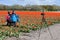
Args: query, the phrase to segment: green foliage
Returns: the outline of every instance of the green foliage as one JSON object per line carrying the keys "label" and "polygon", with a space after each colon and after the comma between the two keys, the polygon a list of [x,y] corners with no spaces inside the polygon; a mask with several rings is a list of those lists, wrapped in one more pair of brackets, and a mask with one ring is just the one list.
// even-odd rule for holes
{"label": "green foliage", "polygon": [[60,6],[52,5],[28,5],[24,6],[18,5],[6,6],[8,5],[1,5],[0,3],[0,10],[14,10],[27,11],[41,11],[42,9],[42,8],[46,11],[56,11],[60,10]]}

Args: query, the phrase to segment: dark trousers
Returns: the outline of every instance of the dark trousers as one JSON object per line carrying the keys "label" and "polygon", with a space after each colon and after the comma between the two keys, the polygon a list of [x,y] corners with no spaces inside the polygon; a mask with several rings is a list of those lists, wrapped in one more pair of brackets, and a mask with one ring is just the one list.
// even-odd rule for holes
{"label": "dark trousers", "polygon": [[16,22],[15,22],[8,20],[7,21],[7,26],[16,26]]}
{"label": "dark trousers", "polygon": [[11,26],[11,24],[10,20],[7,20],[7,25],[10,26]]}
{"label": "dark trousers", "polygon": [[13,26],[16,26],[16,22],[11,22],[12,27]]}

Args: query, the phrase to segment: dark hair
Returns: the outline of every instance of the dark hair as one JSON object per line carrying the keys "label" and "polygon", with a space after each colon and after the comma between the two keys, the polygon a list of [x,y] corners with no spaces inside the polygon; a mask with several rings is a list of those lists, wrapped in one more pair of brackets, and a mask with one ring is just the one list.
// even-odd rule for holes
{"label": "dark hair", "polygon": [[10,11],[8,11],[8,14],[10,14]]}
{"label": "dark hair", "polygon": [[15,12],[16,11],[12,10],[12,14],[15,14]]}
{"label": "dark hair", "polygon": [[10,12],[11,11],[8,11],[8,15],[11,15]]}

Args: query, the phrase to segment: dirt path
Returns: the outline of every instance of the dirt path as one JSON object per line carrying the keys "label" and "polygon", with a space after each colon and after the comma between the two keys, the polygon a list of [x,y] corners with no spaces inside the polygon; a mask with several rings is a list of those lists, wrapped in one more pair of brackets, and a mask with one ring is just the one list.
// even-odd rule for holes
{"label": "dirt path", "polygon": [[[40,30],[39,32],[39,30],[28,33],[23,33],[22,37],[20,34],[20,37],[17,39],[20,40],[60,40],[60,24],[56,24],[54,25],[49,27],[49,31],[48,28],[42,29],[40,34],[40,38],[39,35]],[[39,36],[39,39],[38,38]],[[11,39],[11,38],[10,37],[10,39]]]}

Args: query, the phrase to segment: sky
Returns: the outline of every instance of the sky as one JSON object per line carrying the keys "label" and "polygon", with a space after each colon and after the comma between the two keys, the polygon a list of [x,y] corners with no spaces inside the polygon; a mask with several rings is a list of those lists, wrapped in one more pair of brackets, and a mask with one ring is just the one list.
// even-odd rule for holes
{"label": "sky", "polygon": [[25,6],[23,5],[59,5],[60,7],[60,0],[0,0],[0,4],[9,5],[15,5],[16,4]]}

